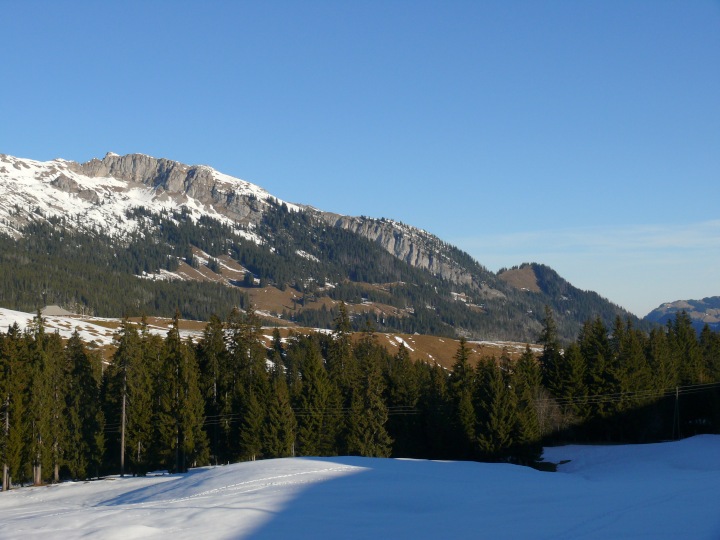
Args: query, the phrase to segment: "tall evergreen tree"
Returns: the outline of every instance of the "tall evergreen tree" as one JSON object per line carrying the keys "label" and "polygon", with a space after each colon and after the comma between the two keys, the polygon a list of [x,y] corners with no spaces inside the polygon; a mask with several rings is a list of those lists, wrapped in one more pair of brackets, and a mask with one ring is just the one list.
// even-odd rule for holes
{"label": "tall evergreen tree", "polygon": [[550,307],[546,305],[545,308],[543,323],[543,329],[539,337],[538,342],[544,347],[540,358],[540,362],[544,384],[554,393],[558,390],[557,386],[560,379],[559,372],[561,368],[561,352],[562,348],[558,336],[557,326],[552,314]]}
{"label": "tall evergreen tree", "polygon": [[418,406],[421,412],[421,417],[424,424],[424,438],[426,442],[427,454],[431,459],[447,459],[453,455],[454,450],[451,446],[452,435],[453,431],[450,427],[452,420],[452,408],[449,402],[448,377],[446,370],[438,364],[427,367],[428,373],[424,384],[421,390],[421,396]]}
{"label": "tall evergreen tree", "polygon": [[323,365],[323,360],[315,337],[301,337],[296,346],[300,348],[296,354],[302,353],[302,384],[296,407],[296,415],[298,423],[297,442],[297,454],[302,455],[337,455],[337,442],[341,418],[342,406],[339,393],[331,381]]}
{"label": "tall evergreen tree", "polygon": [[145,355],[143,343],[136,327],[127,318],[123,321],[116,339],[117,347],[110,367],[105,374],[105,414],[108,427],[108,449],[118,461],[111,457],[110,463],[116,463],[122,475],[128,465],[134,474],[145,474],[154,464],[152,453],[153,429],[153,417],[156,409],[154,381],[156,377],[153,369],[152,354]]}
{"label": "tall evergreen tree", "polygon": [[0,413],[0,463],[2,467],[2,490],[8,490],[12,485],[12,479],[24,480],[22,473],[22,463],[26,424],[24,420],[28,377],[27,369],[28,365],[26,343],[20,332],[19,326],[15,323],[9,327],[6,335],[0,335],[0,401]]}
{"label": "tall evergreen tree", "polygon": [[652,372],[655,391],[659,394],[665,391],[673,389],[679,384],[679,368],[677,359],[672,352],[666,331],[658,328],[651,329],[648,341],[646,354]]}
{"label": "tall evergreen tree", "polygon": [[574,425],[587,419],[589,412],[588,403],[587,366],[578,343],[570,343],[563,352],[562,368],[559,373],[560,380],[556,382],[555,393],[563,410],[565,416]]}
{"label": "tall evergreen tree", "polygon": [[104,450],[104,418],[100,401],[100,389],[91,363],[91,359],[76,329],[65,346],[65,369],[69,384],[66,396],[66,424],[68,442],[65,454],[65,463],[72,478],[83,479],[92,476],[98,476]]}
{"label": "tall evergreen tree", "polygon": [[675,319],[668,322],[668,336],[672,352],[677,359],[679,367],[680,384],[687,385],[707,382],[709,378],[706,373],[701,350],[698,341],[690,316],[684,311],[677,313]]}
{"label": "tall evergreen tree", "polygon": [[197,347],[197,353],[200,372],[200,386],[205,401],[206,421],[206,430],[210,446],[211,459],[215,464],[224,463],[230,460],[232,454],[231,445],[233,390],[232,385],[233,381],[225,339],[225,328],[223,322],[214,314],[203,331],[203,335]]}
{"label": "tall evergreen tree", "polygon": [[515,441],[517,418],[517,399],[515,393],[510,387],[510,381],[509,374],[502,369],[500,364],[493,359],[482,359],[478,365],[478,372],[479,406],[482,412],[479,416],[477,431],[477,439],[481,457],[490,461],[504,461],[508,459]]}
{"label": "tall evergreen tree", "polygon": [[382,358],[385,353],[384,349],[377,344],[372,333],[366,333],[359,345],[354,349],[359,373],[359,380],[353,389],[350,401],[349,422],[347,428],[347,451],[351,454],[374,457],[386,457],[390,455],[392,440],[388,434],[385,425],[388,418],[388,410],[383,398],[385,385],[382,372]]}
{"label": "tall evergreen tree", "polygon": [[410,358],[409,350],[401,343],[396,354],[388,359],[386,371],[386,402],[389,413],[387,425],[387,430],[394,442],[392,455],[402,457],[419,457],[423,451],[420,433],[420,417],[418,413],[417,406],[421,396],[421,385],[419,364],[414,363]]}
{"label": "tall evergreen tree", "polygon": [[63,444],[59,441],[60,423],[64,418],[59,393],[62,387],[64,376],[55,369],[57,365],[57,356],[62,356],[62,346],[57,335],[48,335],[45,331],[45,322],[42,315],[38,312],[27,335],[29,359],[29,381],[27,397],[27,429],[23,430],[26,437],[24,462],[31,465],[31,471],[25,470],[25,475],[31,474],[33,483],[39,485],[46,479],[54,478],[56,469],[60,461]]}
{"label": "tall evergreen tree", "polygon": [[593,396],[591,403],[591,414],[596,417],[606,417],[612,413],[612,396],[618,392],[618,384],[612,369],[613,357],[607,328],[600,318],[596,318],[594,321],[585,323],[579,339],[579,346],[587,367],[587,384],[589,396]]}
{"label": "tall evergreen tree", "polygon": [[475,386],[475,373],[470,363],[470,352],[465,339],[461,338],[459,345],[454,357],[454,362],[449,382],[449,397],[452,410],[451,414],[453,420],[452,425],[454,434],[453,443],[456,459],[469,459],[473,458],[476,436],[476,425],[477,421],[473,398]]}
{"label": "tall evergreen tree", "polygon": [[360,375],[357,360],[353,354],[352,335],[351,325],[345,304],[341,302],[339,308],[339,312],[334,322],[334,328],[331,341],[328,348],[327,359],[328,372],[331,379],[345,397],[345,406],[350,407],[349,399],[353,388],[357,385],[357,380]]}
{"label": "tall evergreen tree", "polygon": [[165,340],[165,348],[164,361],[158,387],[158,409],[156,417],[156,442],[160,457],[168,468],[180,472],[185,472],[188,467],[205,463],[207,459],[207,440],[203,429],[204,417],[204,406],[198,383],[198,370],[192,343],[181,340],[179,328],[179,313],[177,313]]}
{"label": "tall evergreen tree", "polygon": [[538,398],[542,380],[540,365],[528,345],[525,350],[515,364],[512,376],[511,387],[515,393],[515,399],[517,406],[517,421],[514,434],[515,446],[512,450],[512,461],[523,464],[532,464],[538,461],[542,455],[541,432],[535,403]]}
{"label": "tall evergreen tree", "polygon": [[271,458],[294,456],[295,441],[297,422],[292,407],[289,393],[282,365],[276,364],[273,370],[270,383],[269,407],[267,413],[267,418],[264,437],[265,455]]}

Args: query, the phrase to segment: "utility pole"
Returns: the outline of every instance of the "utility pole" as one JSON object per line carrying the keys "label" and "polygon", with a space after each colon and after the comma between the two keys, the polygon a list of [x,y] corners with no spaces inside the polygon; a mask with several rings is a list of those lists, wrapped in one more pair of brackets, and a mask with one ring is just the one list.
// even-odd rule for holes
{"label": "utility pole", "polygon": [[[10,485],[9,468],[7,463],[7,459],[5,459],[3,464],[2,485],[2,491],[6,491],[10,489]],[[9,396],[7,396],[5,404],[5,437],[7,442],[9,432],[9,404]]]}
{"label": "utility pole", "polygon": [[681,438],[680,427],[679,399],[679,387],[676,386],[675,405],[674,411],[673,428],[673,438],[677,440]]}
{"label": "utility pole", "polygon": [[126,417],[126,393],[124,388],[122,399],[121,426],[120,456],[120,461],[121,477],[124,476],[125,447],[125,439]]}

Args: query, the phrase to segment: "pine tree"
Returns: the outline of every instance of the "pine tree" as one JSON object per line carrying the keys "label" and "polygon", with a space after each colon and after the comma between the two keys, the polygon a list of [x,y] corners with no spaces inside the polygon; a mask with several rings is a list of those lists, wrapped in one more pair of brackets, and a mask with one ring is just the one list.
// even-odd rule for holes
{"label": "pine tree", "polygon": [[633,328],[630,320],[628,319],[624,330],[619,338],[617,357],[614,367],[615,377],[618,381],[620,396],[615,410],[620,411],[641,406],[649,402],[652,398],[652,375],[645,351],[647,339],[643,333]]}
{"label": "pine tree", "polygon": [[2,399],[2,415],[0,426],[1,439],[3,476],[2,485],[3,491],[11,488],[13,478],[22,482],[26,479],[23,473],[23,459],[25,446],[27,422],[25,420],[28,374],[27,342],[21,334],[17,322],[10,327],[0,346],[0,399]]}
{"label": "pine tree", "polygon": [[646,353],[653,377],[654,387],[657,393],[661,393],[676,388],[679,383],[679,368],[677,359],[672,352],[666,331],[656,328],[650,332]]}
{"label": "pine tree", "polygon": [[93,475],[98,476],[104,450],[104,418],[101,407],[99,385],[94,375],[90,357],[76,329],[65,346],[65,369],[69,384],[66,399],[66,414],[68,444],[65,453],[65,462],[72,478],[84,479]]}
{"label": "pine tree", "polygon": [[677,359],[679,367],[680,384],[685,385],[706,383],[709,379],[706,373],[701,350],[698,342],[697,335],[692,325],[692,320],[685,311],[678,312],[674,320],[668,322],[668,336],[672,352]]}
{"label": "pine tree", "polygon": [[356,359],[353,354],[353,348],[351,338],[351,325],[345,304],[341,302],[339,308],[339,312],[334,322],[334,330],[332,336],[332,340],[328,349],[328,355],[327,362],[329,375],[334,384],[338,387],[345,398],[345,405],[348,406],[352,388],[356,386],[359,373]]}
{"label": "pine tree", "polygon": [[258,396],[258,390],[253,388],[248,388],[242,395],[240,401],[240,407],[241,415],[238,438],[239,442],[238,450],[240,459],[253,461],[262,456],[262,452],[264,444],[265,411],[262,404],[265,396]]}
{"label": "pine tree", "polygon": [[543,329],[539,337],[538,342],[544,347],[540,358],[540,362],[544,384],[555,394],[558,390],[560,376],[559,372],[561,368],[561,346],[558,338],[557,327],[550,308],[546,304],[543,322]]}
{"label": "pine tree", "polygon": [[488,461],[504,461],[508,459],[511,449],[515,443],[515,428],[517,424],[516,395],[509,386],[509,376],[494,359],[485,359],[478,364],[479,394],[479,405],[483,413],[479,417],[477,432],[477,439],[480,452]]}
{"label": "pine tree", "polygon": [[708,377],[709,382],[720,382],[720,333],[713,332],[707,324],[705,324],[700,335],[699,342],[702,353],[704,369]]}
{"label": "pine tree", "polygon": [[611,402],[607,397],[618,392],[618,384],[613,374],[612,367],[613,358],[607,328],[599,317],[593,321],[585,323],[579,339],[580,350],[587,366],[587,387],[589,396],[599,396],[591,401],[591,416],[598,417],[607,417],[612,411],[610,406]]}
{"label": "pine tree", "polygon": [[31,465],[32,482],[38,486],[48,477],[48,471],[54,472],[54,466],[59,463],[59,441],[55,438],[56,430],[52,422],[63,410],[53,410],[57,396],[55,385],[52,380],[54,363],[51,357],[55,347],[51,336],[45,334],[45,322],[42,315],[38,312],[27,335],[29,359],[29,381],[27,396],[27,429],[23,430],[26,437],[24,463]]}
{"label": "pine tree", "polygon": [[411,360],[408,349],[401,343],[396,354],[389,358],[386,371],[386,401],[389,413],[387,428],[390,437],[394,439],[393,456],[412,457],[420,457],[422,450],[422,446],[420,430],[420,417],[417,413],[417,406],[421,396],[420,367]]}
{"label": "pine tree", "polygon": [[356,386],[352,390],[348,420],[346,445],[348,453],[371,457],[386,457],[390,455],[392,440],[388,434],[385,425],[388,418],[388,409],[383,399],[384,385],[381,363],[384,349],[376,344],[374,337],[371,333],[367,333],[355,350],[356,359],[359,370],[359,379]]}
{"label": "pine tree", "polygon": [[454,433],[454,448],[457,459],[468,459],[473,458],[476,435],[475,431],[477,420],[473,400],[475,381],[475,373],[469,362],[470,351],[467,346],[466,340],[462,337],[454,357],[455,361],[451,372],[449,384],[449,397],[452,408],[452,425]]}
{"label": "pine tree", "polygon": [[323,365],[323,360],[316,339],[309,337],[300,337],[298,343],[298,356],[302,350],[302,363],[301,367],[302,383],[296,407],[296,415],[298,423],[297,442],[297,451],[298,455],[328,456],[337,454],[337,443],[342,407],[338,390],[332,383]]}
{"label": "pine tree", "polygon": [[297,422],[291,405],[290,396],[281,364],[276,364],[271,377],[270,386],[269,406],[265,428],[264,443],[266,456],[272,458],[294,456],[295,439],[297,426]]}
{"label": "pine tree", "polygon": [[539,364],[528,345],[523,353],[517,361],[511,379],[511,386],[515,393],[515,399],[517,406],[517,421],[514,434],[515,446],[512,450],[512,460],[518,463],[527,465],[537,462],[542,454],[541,431],[535,404],[541,385],[542,377]]}
{"label": "pine tree", "polygon": [[152,465],[151,448],[153,436],[153,417],[156,407],[154,400],[154,382],[156,378],[153,369],[152,355],[145,355],[142,341],[136,327],[127,318],[123,321],[116,339],[117,347],[110,367],[105,374],[105,413],[111,437],[108,437],[108,450],[119,457],[117,464],[121,474],[125,473],[126,465],[130,465],[134,474],[145,474]]}
{"label": "pine tree", "polygon": [[564,349],[562,367],[559,374],[561,379],[557,382],[556,395],[563,409],[564,414],[572,424],[583,422],[588,417],[589,411],[588,405],[587,368],[585,360],[577,343],[571,343]]}
{"label": "pine tree", "polygon": [[207,442],[205,433],[202,428],[204,421],[204,405],[198,382],[198,370],[192,342],[182,342],[179,329],[179,313],[176,313],[164,343],[164,360],[158,386],[158,408],[156,416],[156,441],[159,456],[166,466],[177,472],[186,472],[188,467],[205,463],[207,459]]}
{"label": "pine tree", "polygon": [[417,407],[420,413],[420,421],[422,425],[422,438],[424,455],[431,459],[447,459],[452,456],[451,439],[451,408],[448,396],[448,375],[446,370],[438,364],[431,365],[423,364],[418,364],[421,382],[421,392]]}
{"label": "pine tree", "polygon": [[225,331],[223,323],[217,316],[213,315],[205,328],[197,349],[198,362],[201,376],[200,381],[201,390],[205,400],[205,409],[207,417],[206,431],[210,444],[210,453],[215,464],[222,463],[229,461],[231,454],[230,446],[232,422],[232,375],[230,371],[228,352],[225,341]]}
{"label": "pine tree", "polygon": [[229,365],[233,378],[230,382],[232,398],[232,411],[239,419],[233,443],[238,459],[255,459],[261,455],[263,444],[263,425],[268,404],[266,400],[269,393],[268,389],[267,354],[261,338],[260,320],[252,306],[248,305],[244,314],[236,309],[232,311],[228,319],[229,343],[228,341]]}

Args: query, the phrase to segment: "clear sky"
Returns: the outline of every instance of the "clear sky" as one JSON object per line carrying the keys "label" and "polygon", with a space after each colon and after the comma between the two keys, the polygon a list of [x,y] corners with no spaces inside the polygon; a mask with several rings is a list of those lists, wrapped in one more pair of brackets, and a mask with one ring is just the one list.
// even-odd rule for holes
{"label": "clear sky", "polygon": [[41,160],[57,158],[85,161],[112,151],[120,154],[136,152],[209,166],[263,186],[279,198],[345,214],[393,218],[427,230],[468,252],[492,271],[532,261],[549,265],[577,287],[593,290],[640,316],[666,301],[720,295],[720,4],[719,0],[487,1],[360,0],[356,1],[72,1],[0,0],[3,22],[0,73],[0,153]]}

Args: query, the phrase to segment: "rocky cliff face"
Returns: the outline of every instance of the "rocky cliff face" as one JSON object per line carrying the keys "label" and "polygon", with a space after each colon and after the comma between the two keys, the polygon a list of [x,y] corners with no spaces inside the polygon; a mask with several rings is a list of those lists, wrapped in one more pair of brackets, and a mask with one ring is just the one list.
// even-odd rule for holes
{"label": "rocky cliff face", "polygon": [[167,159],[158,159],[140,154],[133,154],[122,156],[110,153],[101,160],[95,159],[82,164],[72,164],[72,168],[75,172],[92,178],[109,177],[154,188],[160,195],[165,194],[172,197],[183,196],[191,198],[214,209],[234,221],[245,224],[258,222],[262,215],[262,209],[269,194],[257,186],[222,174],[209,167],[203,166],[190,166]]}
{"label": "rocky cliff face", "polygon": [[391,220],[341,216],[335,214],[323,213],[322,218],[328,223],[334,226],[343,228],[377,243],[394,256],[410,265],[427,271],[454,283],[475,286],[480,291],[492,295],[492,290],[484,284],[466,268],[454,261],[443,249],[443,244],[440,240],[426,232]]}

